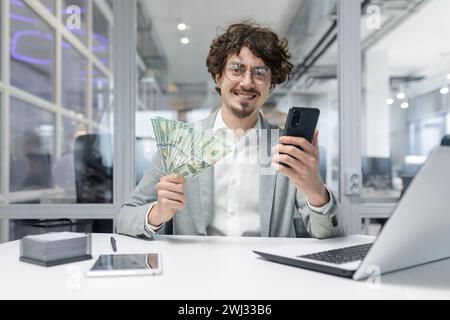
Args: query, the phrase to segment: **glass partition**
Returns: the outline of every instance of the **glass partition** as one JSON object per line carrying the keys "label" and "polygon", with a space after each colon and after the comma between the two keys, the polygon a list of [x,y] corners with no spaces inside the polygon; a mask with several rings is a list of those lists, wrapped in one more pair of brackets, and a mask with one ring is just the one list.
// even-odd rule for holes
{"label": "glass partition", "polygon": [[381,202],[397,202],[404,192],[432,149],[439,145],[443,137],[450,132],[450,128],[448,120],[450,112],[449,97],[450,69],[450,23],[446,13],[450,8],[450,1],[441,0],[417,1],[401,1],[401,5],[394,7],[390,1],[369,1],[363,8],[362,25],[362,59],[363,63],[362,90],[362,171],[363,184],[362,201],[366,203]]}
{"label": "glass partition", "polygon": [[[9,0],[10,54],[9,58],[11,87],[2,90],[9,90],[9,164],[7,170],[9,174],[8,189],[4,195],[7,203],[13,204],[30,203],[38,204],[67,203],[112,203],[113,137],[112,91],[113,85],[110,45],[110,32],[112,25],[113,10],[111,1],[83,0],[61,1],[62,21],[48,20],[45,8],[55,15],[55,1],[25,2],[21,0]],[[80,42],[66,35],[66,31],[73,33]]]}
{"label": "glass partition", "polygon": [[11,85],[33,95],[51,102],[55,101],[54,82],[55,78],[54,49],[55,44],[54,31],[42,18],[21,0],[10,0],[10,15],[9,19],[10,27],[10,81]]}
{"label": "glass partition", "polygon": [[55,157],[55,118],[52,113],[15,98],[10,98],[10,123],[11,127],[10,134],[10,178],[9,191],[11,192],[41,189],[49,189],[53,187],[53,181],[51,171]]}

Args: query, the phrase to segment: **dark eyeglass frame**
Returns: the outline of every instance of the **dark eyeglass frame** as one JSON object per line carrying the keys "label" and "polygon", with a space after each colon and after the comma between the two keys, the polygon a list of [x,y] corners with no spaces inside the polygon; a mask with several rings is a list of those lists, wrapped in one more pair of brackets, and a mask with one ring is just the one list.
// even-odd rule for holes
{"label": "dark eyeglass frame", "polygon": [[[241,81],[244,77],[245,74],[249,71],[251,72],[252,78],[255,83],[259,85],[265,85],[270,84],[271,80],[271,72],[269,68],[265,66],[257,66],[249,68],[248,66],[239,62],[229,62],[225,67],[224,71],[224,75],[231,81]],[[258,76],[257,72],[263,70],[267,74],[264,76]],[[237,72],[233,75],[234,70]]]}

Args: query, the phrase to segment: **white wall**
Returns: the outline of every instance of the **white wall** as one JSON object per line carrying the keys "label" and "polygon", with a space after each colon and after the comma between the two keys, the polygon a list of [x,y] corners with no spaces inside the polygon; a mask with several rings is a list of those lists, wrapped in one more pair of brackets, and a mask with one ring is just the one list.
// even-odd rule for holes
{"label": "white wall", "polygon": [[389,61],[387,52],[370,50],[365,57],[365,79],[366,83],[365,102],[366,109],[365,112],[365,125],[363,128],[366,134],[363,144],[363,154],[372,157],[390,157],[390,110],[391,106],[386,104],[386,99],[390,97],[389,80]]}

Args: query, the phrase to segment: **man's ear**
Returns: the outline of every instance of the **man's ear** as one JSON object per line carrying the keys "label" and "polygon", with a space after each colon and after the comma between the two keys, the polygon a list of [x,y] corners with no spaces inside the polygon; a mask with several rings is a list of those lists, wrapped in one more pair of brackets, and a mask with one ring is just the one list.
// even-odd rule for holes
{"label": "man's ear", "polygon": [[275,88],[276,84],[273,83],[270,85],[269,92],[271,94]]}
{"label": "man's ear", "polygon": [[215,81],[217,86],[220,88],[221,84],[221,82],[222,76],[220,74],[216,74],[215,77]]}

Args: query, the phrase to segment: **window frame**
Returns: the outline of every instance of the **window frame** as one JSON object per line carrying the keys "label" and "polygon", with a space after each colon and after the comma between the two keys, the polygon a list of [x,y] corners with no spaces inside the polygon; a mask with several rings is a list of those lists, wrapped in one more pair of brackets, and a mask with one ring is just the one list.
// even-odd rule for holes
{"label": "window frame", "polygon": [[[122,145],[133,145],[124,141],[133,139],[134,135],[129,134],[121,139],[114,139],[114,159],[113,204],[40,204],[36,205],[18,204],[9,204],[15,201],[26,200],[57,191],[55,189],[42,189],[30,191],[9,192],[9,132],[10,126],[9,121],[10,97],[18,98],[36,107],[51,111],[55,118],[55,152],[56,158],[61,155],[62,143],[62,127],[63,119],[75,120],[88,126],[89,131],[100,126],[92,121],[92,71],[94,67],[108,77],[112,81],[113,70],[126,69],[135,64],[135,55],[128,59],[116,59],[111,66],[112,70],[99,61],[92,51],[92,7],[94,1],[98,3],[97,8],[104,14],[107,21],[111,23],[113,17],[120,16],[121,26],[117,23],[113,23],[112,43],[121,43],[127,41],[130,48],[134,48],[135,40],[129,36],[133,31],[136,0],[126,1],[114,0],[114,12],[104,13],[108,7],[103,0],[87,0],[87,18],[88,46],[86,47],[78,38],[65,28],[61,19],[62,11],[62,0],[55,0],[55,15],[48,11],[41,2],[30,0],[22,1],[50,26],[55,33],[55,43],[54,50],[55,62],[54,66],[55,76],[55,96],[54,103],[46,101],[31,94],[10,85],[9,28],[9,19],[10,5],[9,1],[1,1],[2,11],[2,75],[0,85],[2,104],[1,142],[2,150],[1,156],[2,186],[0,195],[4,201],[0,206],[0,218],[33,218],[37,219],[52,218],[68,218],[77,219],[88,218],[93,219],[114,218],[121,204],[125,199],[125,194],[132,190],[129,186],[134,184],[134,175],[131,183],[124,180],[129,180],[127,163],[133,163],[131,168],[134,173],[134,162],[129,160],[135,156],[126,156]],[[88,61],[87,100],[88,111],[85,119],[80,120],[68,110],[61,106],[62,54],[62,38],[71,44]],[[131,98],[127,96],[123,97],[124,91],[136,85],[133,81],[129,81],[126,88],[119,90],[118,85],[114,86],[114,101],[113,105],[114,123],[113,134],[120,137],[128,126],[127,119],[123,117],[124,110],[117,110],[118,101]],[[114,50],[128,51],[118,46],[114,46]],[[117,58],[125,53],[117,52]],[[126,105],[132,105],[128,99]],[[109,55],[114,56],[111,49]],[[117,121],[119,117],[122,121]]]}

